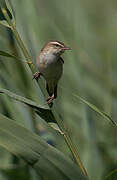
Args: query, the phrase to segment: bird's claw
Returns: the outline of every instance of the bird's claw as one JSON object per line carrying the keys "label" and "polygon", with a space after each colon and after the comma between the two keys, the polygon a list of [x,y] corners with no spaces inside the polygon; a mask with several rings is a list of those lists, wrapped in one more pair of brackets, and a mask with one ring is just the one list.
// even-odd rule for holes
{"label": "bird's claw", "polygon": [[48,97],[46,101],[47,101],[47,104],[52,104],[54,99],[54,95],[50,96],[52,97]]}
{"label": "bird's claw", "polygon": [[39,80],[37,79],[41,77],[39,76],[43,75],[39,72],[35,72],[33,75],[33,79]]}

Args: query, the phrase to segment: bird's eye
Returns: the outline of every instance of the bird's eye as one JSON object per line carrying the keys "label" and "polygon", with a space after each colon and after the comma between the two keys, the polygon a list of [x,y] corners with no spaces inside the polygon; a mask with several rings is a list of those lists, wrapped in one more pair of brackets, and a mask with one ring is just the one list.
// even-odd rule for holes
{"label": "bird's eye", "polygon": [[56,43],[56,47],[59,47],[58,43],[57,45]]}

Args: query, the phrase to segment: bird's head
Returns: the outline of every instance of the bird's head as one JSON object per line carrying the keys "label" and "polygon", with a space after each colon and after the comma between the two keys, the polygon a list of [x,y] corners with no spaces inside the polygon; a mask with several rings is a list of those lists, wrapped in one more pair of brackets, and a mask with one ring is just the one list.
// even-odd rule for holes
{"label": "bird's head", "polygon": [[65,45],[64,43],[57,41],[51,41],[49,42],[45,45],[41,51],[47,53],[58,55],[62,55],[60,54],[64,53],[65,50],[71,50],[71,48],[66,46]]}

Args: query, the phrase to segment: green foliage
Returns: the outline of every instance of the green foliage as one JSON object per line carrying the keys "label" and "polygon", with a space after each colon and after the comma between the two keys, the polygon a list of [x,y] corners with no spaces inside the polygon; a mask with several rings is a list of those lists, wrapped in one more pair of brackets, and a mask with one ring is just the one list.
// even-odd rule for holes
{"label": "green foliage", "polygon": [[0,56],[4,56],[15,59],[15,60],[19,60],[17,57],[6,52],[2,51],[0,51]]}
{"label": "green foliage", "polygon": [[82,173],[81,172],[80,168],[76,165],[67,157],[62,153],[53,148],[46,143],[38,136],[21,126],[11,120],[0,114],[0,145],[1,145],[11,152],[20,157],[23,159],[34,168],[37,172],[41,172],[46,177],[48,177],[48,179],[54,179],[55,175],[57,179],[73,179],[73,180],[77,179],[78,176],[80,180],[84,180],[86,179]]}
{"label": "green foliage", "polygon": [[37,114],[46,121],[49,122],[56,122],[56,121],[50,109],[45,108],[47,107],[41,107],[43,106],[39,105],[33,101],[30,100],[21,96],[16,95],[16,94],[9,91],[5,89],[1,88],[0,89],[0,93],[3,93],[16,100],[25,104],[34,109]]}
{"label": "green foliage", "polygon": [[[59,84],[58,97],[54,105],[58,118],[62,117],[64,125],[76,150],[80,155],[82,162],[88,173],[90,179],[101,180],[103,179],[116,180],[117,176],[116,170],[117,166],[117,144],[116,140],[117,132],[116,127],[104,120],[104,118],[116,122],[117,113],[116,109],[117,105],[116,97],[117,93],[116,81],[117,65],[116,61],[117,53],[116,49],[117,43],[117,38],[116,34],[117,24],[116,18],[117,12],[117,2],[105,1],[75,1],[65,0],[61,2],[56,0],[49,1],[35,0],[5,1],[0,0],[0,7],[5,7],[10,18],[17,29],[29,53],[34,64],[36,63],[36,57],[43,45],[48,41],[54,39],[59,40],[72,47],[72,52],[69,52],[64,55],[65,64],[64,65],[64,74]],[[9,28],[6,29],[3,25],[10,27],[0,9],[0,44],[0,113],[6,116],[0,115],[0,163],[0,180],[18,179],[18,175],[22,179],[36,180],[55,179],[56,176],[59,179],[80,179],[84,179],[78,165],[76,166],[74,159],[65,142],[63,131],[54,131],[59,128],[54,124],[53,130],[48,124],[48,122],[55,122],[56,118],[53,113],[45,103],[46,102],[42,92],[38,87],[36,81],[32,81],[32,76],[27,63],[15,41],[13,33]],[[32,168],[15,156],[19,156],[31,165],[35,163]],[[56,147],[56,149],[47,144],[46,141]],[[43,78],[38,82],[43,84]],[[12,9],[9,3],[12,2]],[[14,11],[16,19],[17,23],[15,22]],[[101,115],[97,117],[97,113]],[[83,104],[78,101],[83,101]],[[31,131],[38,133],[32,133]]]}
{"label": "green foliage", "polygon": [[12,9],[8,0],[5,0],[5,3],[4,1],[0,2],[0,24],[5,25],[3,26],[9,27],[8,23],[5,16],[4,15],[2,11],[2,8],[5,8],[7,12],[9,17],[15,26],[15,17],[14,17]]}
{"label": "green foliage", "polygon": [[81,97],[79,95],[73,94],[73,96],[74,96],[84,103],[85,104],[87,105],[93,110],[99,114],[106,119],[110,121],[116,126],[117,126],[117,124],[110,116],[103,112],[99,110],[96,106],[85,100]]}

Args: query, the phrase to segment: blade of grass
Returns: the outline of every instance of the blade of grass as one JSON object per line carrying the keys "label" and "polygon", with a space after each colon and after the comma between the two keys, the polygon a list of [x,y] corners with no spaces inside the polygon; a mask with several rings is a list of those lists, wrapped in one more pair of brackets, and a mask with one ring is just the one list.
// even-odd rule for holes
{"label": "blade of grass", "polygon": [[1,7],[0,8],[0,24],[2,25],[10,28],[8,22],[7,24],[6,18],[2,12],[1,8],[6,8],[7,14],[8,12],[9,17],[15,26],[15,20],[12,9],[8,1],[9,0],[5,0],[5,2],[3,1],[4,2],[0,2]]}
{"label": "blade of grass", "polygon": [[3,51],[0,51],[0,56],[2,56],[12,58],[16,60],[19,60],[25,63],[26,63],[26,62],[20,59],[15,56]]}
{"label": "blade of grass", "polygon": [[[115,126],[117,126],[117,122],[116,122],[106,113],[102,111],[94,105],[87,101],[85,99],[78,95],[74,93],[71,94],[71,95],[78,99],[82,102],[87,105],[93,110],[103,117],[103,118],[107,119],[107,120],[112,122]],[[67,89],[62,86],[60,86],[61,88],[66,90]]]}
{"label": "blade of grass", "polygon": [[114,169],[114,170],[110,172],[107,176],[104,177],[104,180],[106,180],[112,176],[113,174],[117,173],[117,169]]}
{"label": "blade of grass", "polygon": [[65,180],[69,179],[76,180],[78,179],[83,180],[87,180],[87,177],[84,176],[80,168],[74,163],[66,156],[63,153],[47,144],[47,143],[38,136],[22,126],[12,120],[1,114],[0,115],[0,145],[5,148],[12,153],[19,157],[23,159],[30,165],[38,172],[40,172],[43,176],[43,174],[50,180],[55,178],[55,176],[57,180]]}
{"label": "blade of grass", "polygon": [[80,96],[73,93],[72,94],[72,95],[81,101],[85,104],[89,106],[89,107],[100,115],[104,118],[110,121],[116,126],[117,126],[117,123],[108,115],[104,112],[102,111],[94,105],[89,102],[85,100],[81,97]]}
{"label": "blade of grass", "polygon": [[3,56],[12,58],[17,59],[17,57],[8,53],[4,52],[5,51],[0,51],[0,56]]}
{"label": "blade of grass", "polygon": [[12,22],[15,26],[15,19],[14,14],[10,5],[10,4],[8,0],[5,0],[5,3],[12,17]]}
{"label": "blade of grass", "polygon": [[0,24],[9,28],[10,28],[10,27],[6,21],[5,20],[1,20],[3,21],[0,21]]}
{"label": "blade of grass", "polygon": [[2,93],[16,100],[17,101],[21,102],[31,107],[36,111],[39,116],[45,120],[47,121],[45,122],[56,122],[56,121],[50,109],[44,107],[40,105],[39,105],[33,101],[29,99],[23,97],[11,92],[12,91],[7,90],[3,88],[0,88],[0,93]]}

